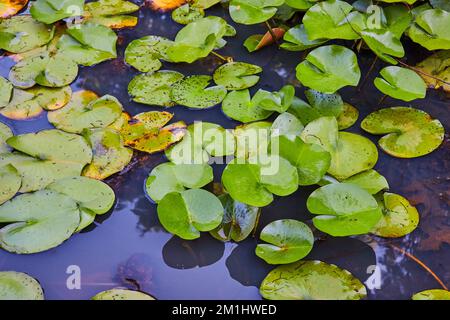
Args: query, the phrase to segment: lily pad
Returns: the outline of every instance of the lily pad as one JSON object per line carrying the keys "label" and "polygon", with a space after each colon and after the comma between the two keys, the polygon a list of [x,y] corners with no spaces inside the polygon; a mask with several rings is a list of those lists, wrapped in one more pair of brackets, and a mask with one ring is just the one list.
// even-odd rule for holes
{"label": "lily pad", "polygon": [[335,0],[329,0],[320,2],[311,7],[305,14],[302,21],[305,27],[309,40],[326,39],[341,39],[352,40],[360,38],[358,32],[365,28],[365,19],[364,15],[356,11],[353,11],[352,5],[343,1]]}
{"label": "lily pad", "polygon": [[123,289],[113,289],[105,291],[104,291],[97,294],[93,297],[92,296],[92,300],[129,300],[133,301],[142,300],[156,300],[153,297],[145,293],[138,291]]}
{"label": "lily pad", "polygon": [[265,227],[262,231],[260,237],[262,241],[268,242],[268,244],[258,244],[256,248],[256,255],[270,264],[287,264],[295,262],[307,256],[313,247],[314,240],[314,236],[310,228],[302,222],[290,219],[285,219],[272,222]]}
{"label": "lily pad", "polygon": [[235,91],[229,92],[225,98],[222,103],[222,109],[226,116],[232,119],[245,123],[257,121],[266,119],[272,115],[273,111],[266,110],[256,105],[252,102],[249,90],[242,90],[240,91]]}
{"label": "lily pad", "polygon": [[271,111],[275,111],[281,113],[285,112],[291,105],[295,95],[295,88],[290,85],[285,85],[279,91],[271,92],[261,89],[258,90],[252,99],[252,104],[256,105],[261,108],[265,110]]}
{"label": "lily pad", "polygon": [[98,0],[98,1],[87,3],[84,7],[84,19],[90,22],[103,25],[115,29],[120,29],[128,27],[133,27],[137,25],[138,17],[127,15],[133,13],[139,10],[139,6],[130,1],[118,0]]}
{"label": "lily pad", "polygon": [[82,90],[74,93],[70,102],[63,108],[58,110],[52,111],[48,113],[48,121],[54,125],[57,128],[70,133],[81,133],[84,129],[105,128],[122,116],[122,105],[114,96],[106,95],[100,98],[94,93],[90,91],[86,91]]}
{"label": "lily pad", "polygon": [[432,9],[428,10],[425,10],[415,17],[414,24],[409,28],[408,35],[414,41],[429,50],[450,49],[450,36],[448,32],[450,28],[450,12],[439,9]]}
{"label": "lily pad", "polygon": [[361,126],[367,132],[380,135],[385,134],[379,141],[380,147],[386,152],[394,157],[405,158],[413,158],[422,156],[432,152],[442,144],[444,138],[445,130],[439,120],[433,119],[425,111],[407,107],[394,107],[380,110],[373,113],[368,116],[362,121]]}
{"label": "lily pad", "polygon": [[224,216],[220,226],[209,232],[213,237],[221,241],[227,242],[232,240],[236,242],[240,242],[246,239],[252,232],[256,226],[257,220],[260,213],[260,208],[247,205],[233,199],[227,194],[218,196],[224,208]]}
{"label": "lily pad", "polygon": [[203,9],[199,7],[193,6],[192,6],[188,3],[179,7],[172,12],[172,19],[177,23],[185,25],[204,17],[205,14]]}
{"label": "lily pad", "polygon": [[378,193],[381,191],[389,189],[389,185],[385,177],[380,174],[376,171],[372,169],[365,171],[350,177],[343,182],[348,183],[354,184],[364,189],[373,195]]}
{"label": "lily pad", "polygon": [[273,300],[359,300],[365,297],[367,293],[365,286],[356,278],[347,271],[336,266],[319,261],[300,261],[295,263],[278,267],[270,272],[261,284],[260,291],[261,295],[266,299]]}
{"label": "lily pad", "polygon": [[44,295],[43,290],[38,281],[33,278],[25,273],[10,271],[2,271],[0,274],[0,300],[44,300]]}
{"label": "lily pad", "polygon": [[417,293],[412,296],[412,300],[450,300],[450,291],[441,289],[430,289],[432,290],[427,290]]}
{"label": "lily pad", "polygon": [[147,36],[132,41],[127,47],[125,51],[125,61],[130,65],[142,72],[154,72],[160,69],[163,66],[160,60],[171,61],[167,55],[167,50],[173,45],[173,41],[163,37],[155,36]]}
{"label": "lily pad", "polygon": [[382,92],[394,98],[406,101],[411,101],[417,99],[426,97],[426,85],[423,79],[415,72],[409,69],[393,66],[383,68],[380,72],[380,75],[384,78],[377,77],[374,81],[375,86]]}
{"label": "lily pad", "polygon": [[372,51],[380,58],[384,61],[395,65],[398,62],[392,57],[401,58],[405,55],[405,53],[403,46],[399,38],[396,37],[391,31],[384,29],[375,29],[371,30],[365,30],[361,32],[361,37]]}
{"label": "lily pad", "polygon": [[349,128],[355,124],[359,117],[359,110],[353,106],[345,102],[344,103],[343,111],[342,111],[337,118],[339,130],[344,130],[348,128]]}
{"label": "lily pad", "polygon": [[38,22],[28,15],[22,15],[18,16],[15,16],[8,19],[2,19],[0,22],[0,49],[2,49],[14,53],[20,53],[32,50],[48,43],[53,38],[55,29],[54,27]]}
{"label": "lily pad", "polygon": [[0,205],[14,197],[20,189],[21,185],[21,177],[18,172],[16,168],[9,164],[0,167]]}
{"label": "lily pad", "polygon": [[383,212],[383,217],[373,229],[371,232],[376,235],[388,238],[397,238],[402,237],[412,232],[417,228],[419,221],[419,214],[416,208],[409,203],[408,200],[401,196],[393,193],[384,193],[381,201],[379,202]]}
{"label": "lily pad", "polygon": [[69,197],[53,191],[43,190],[33,193],[21,195],[7,202],[0,206],[0,223],[10,223],[0,230],[0,246],[4,249],[10,252],[22,254],[28,254],[40,252],[48,250],[59,245],[70,237],[74,232],[78,226],[80,221],[80,212],[76,202]]}
{"label": "lily pad", "polygon": [[[247,161],[255,163],[262,159],[266,158],[268,154],[268,149],[270,144],[272,124],[273,123],[260,121],[247,124],[236,127],[233,132],[236,140],[236,157],[241,161]],[[270,161],[266,162],[270,164]]]}
{"label": "lily pad", "polygon": [[250,25],[264,22],[268,20],[274,16],[277,11],[277,7],[281,6],[284,2],[284,0],[230,0],[229,12],[231,17],[235,22],[242,24]]}
{"label": "lily pad", "polygon": [[193,189],[181,192],[173,192],[166,195],[159,203],[157,209],[159,220],[166,230],[178,236],[183,239],[190,240],[196,239],[200,237],[200,232],[210,231],[219,226],[222,221],[224,213],[224,209],[219,199],[211,193],[205,190],[199,189]]}
{"label": "lily pad", "polygon": [[10,101],[12,96],[13,88],[12,84],[9,81],[2,77],[0,77],[0,108],[1,108],[9,104]]}
{"label": "lily pad", "polygon": [[8,18],[15,15],[16,14],[21,10],[28,4],[28,0],[4,0],[0,5],[0,18]]}
{"label": "lily pad", "polygon": [[171,87],[170,97],[177,104],[196,109],[205,109],[216,105],[222,102],[227,94],[227,90],[221,85],[218,86],[208,87],[213,77],[203,75],[197,76],[189,76],[174,83]]}
{"label": "lily pad", "polygon": [[304,127],[301,121],[294,115],[288,112],[284,112],[277,117],[274,121],[271,128],[271,137],[285,136],[294,137],[299,136],[302,131],[303,131]]}
{"label": "lily pad", "polygon": [[13,133],[11,129],[5,124],[1,122],[0,123],[0,154],[7,153],[11,151],[11,149],[7,143],[6,142],[7,139],[13,136]]}
{"label": "lily pad", "polygon": [[317,215],[313,220],[314,226],[318,229],[333,236],[346,236],[370,233],[382,217],[382,213],[375,198],[365,190],[353,184],[343,183],[336,183],[323,186],[313,192],[309,197],[307,201],[307,207],[310,212]]}
{"label": "lily pad", "polygon": [[168,162],[157,166],[152,171],[146,181],[146,189],[147,193],[154,202],[158,203],[168,194],[172,192],[182,192],[189,188],[193,189],[202,188],[213,180],[213,168],[206,164],[176,164]]}
{"label": "lily pad", "polygon": [[318,48],[309,53],[305,60],[297,66],[297,77],[303,85],[324,93],[333,93],[345,86],[357,86],[359,82],[361,75],[356,56],[354,52],[346,47],[335,45],[331,45]]}
{"label": "lily pad", "polygon": [[176,105],[172,100],[171,95],[172,85],[184,78],[182,74],[175,71],[160,71],[150,74],[141,74],[132,79],[128,87],[128,91],[133,100],[137,102],[149,105],[153,105],[169,107]]}
{"label": "lily pad", "polygon": [[228,90],[241,90],[249,88],[253,86],[258,82],[260,78],[257,74],[261,73],[263,70],[259,66],[241,62],[231,62],[223,65],[218,68],[214,73],[213,77],[216,84],[224,87]]}
{"label": "lily pad", "polygon": [[92,162],[83,169],[82,175],[94,179],[103,180],[114,174],[122,171],[131,161],[133,154],[132,150],[124,146],[123,139],[121,135],[116,130],[107,128],[84,131],[84,136],[88,141],[92,147],[93,157]]}
{"label": "lily pad", "polygon": [[78,16],[82,15],[83,11],[84,4],[84,0],[37,0],[32,3],[30,10],[31,15],[37,20],[42,22],[46,24],[51,24],[55,22],[69,17]]}
{"label": "lily pad", "polygon": [[338,144],[338,138],[339,134],[337,121],[335,117],[321,117],[317,119],[310,122],[304,129],[301,134],[301,137],[304,142],[318,144],[331,154],[337,148]]}
{"label": "lily pad", "polygon": [[430,56],[418,64],[417,64],[416,68],[423,72],[435,76],[432,78],[423,74],[419,74],[424,80],[429,87],[434,89],[438,89],[442,87],[446,92],[450,92],[450,85],[437,80],[436,78],[442,79],[447,82],[450,81],[450,50],[443,50],[435,53]]}
{"label": "lily pad", "polygon": [[312,48],[316,47],[326,42],[328,40],[321,39],[311,40],[309,39],[303,24],[301,24],[289,29],[284,35],[283,40],[286,41],[282,43],[280,47],[286,50],[291,51],[303,51]]}

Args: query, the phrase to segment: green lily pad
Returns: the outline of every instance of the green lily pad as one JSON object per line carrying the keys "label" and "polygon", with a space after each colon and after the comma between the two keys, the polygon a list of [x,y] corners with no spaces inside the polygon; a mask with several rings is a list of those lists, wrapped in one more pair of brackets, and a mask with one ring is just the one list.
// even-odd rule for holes
{"label": "green lily pad", "polygon": [[365,286],[356,278],[347,271],[336,266],[319,261],[300,261],[295,263],[278,267],[271,271],[263,281],[260,288],[260,293],[265,299],[272,300],[359,300],[365,297],[367,293]]}
{"label": "green lily pad", "polygon": [[224,216],[221,225],[209,232],[213,237],[221,241],[227,242],[232,240],[236,242],[240,242],[246,239],[251,234],[255,227],[257,222],[258,216],[260,213],[260,208],[247,205],[233,199],[227,194],[218,196],[224,208]]}
{"label": "green lily pad", "polygon": [[19,53],[26,52],[44,45],[51,41],[54,35],[55,27],[38,22],[28,15],[21,15],[19,16],[15,16],[8,19],[2,19],[0,22],[0,49],[2,49],[14,53]]}
{"label": "green lily pad", "polygon": [[365,19],[364,15],[356,11],[353,11],[352,5],[343,1],[335,0],[321,1],[308,9],[304,16],[302,21],[305,27],[309,40],[326,39],[341,39],[352,40],[360,38],[358,32],[365,28]]}
{"label": "green lily pad", "polygon": [[372,169],[365,171],[355,175],[343,181],[343,182],[348,183],[354,184],[367,191],[373,195],[378,193],[381,191],[389,189],[389,185],[385,177],[380,174],[376,171]]}
{"label": "green lily pad", "polygon": [[383,212],[383,216],[376,226],[372,229],[372,233],[379,236],[389,238],[397,238],[402,237],[412,232],[417,228],[419,221],[419,214],[416,208],[410,204],[408,200],[401,196],[393,193],[383,193],[383,199],[379,202]]}
{"label": "green lily pad", "polygon": [[228,28],[227,22],[221,18],[213,16],[202,18],[190,23],[180,30],[175,38],[174,43],[167,51],[169,59],[174,62],[184,62],[191,63],[201,58],[208,56],[222,38],[226,35]]}
{"label": "green lily pad", "polygon": [[199,19],[204,17],[205,13],[203,9],[199,7],[193,6],[192,6],[188,3],[179,7],[172,12],[172,19],[176,22],[180,24],[186,25]]}
{"label": "green lily pad", "polygon": [[18,172],[16,168],[9,164],[10,165],[1,166],[0,169],[0,205],[14,197],[20,189],[21,185],[21,177]]}
{"label": "green lily pad", "polygon": [[387,62],[391,64],[397,64],[397,60],[391,57],[402,58],[405,54],[405,52],[402,44],[399,38],[396,37],[391,31],[383,29],[374,29],[372,30],[365,30],[361,32],[361,36],[367,45],[378,57]]}
{"label": "green lily pad", "polygon": [[9,81],[2,77],[0,77],[0,108],[1,108],[9,104],[10,101],[12,96],[13,88],[12,84]]}
{"label": "green lily pad", "polygon": [[100,24],[115,29],[121,29],[127,27],[132,27],[137,26],[138,18],[127,14],[133,13],[139,10],[139,6],[130,1],[118,0],[98,0],[98,1],[87,3],[84,7],[84,19],[92,23]]}
{"label": "green lily pad", "polygon": [[69,17],[78,16],[82,15],[83,11],[84,4],[84,0],[37,0],[32,3],[30,10],[31,15],[37,20],[42,22],[46,24],[51,24],[55,22]]}
{"label": "green lily pad", "polygon": [[0,246],[4,249],[10,252],[22,254],[28,254],[46,251],[59,245],[70,237],[74,232],[78,226],[80,221],[80,212],[76,202],[69,197],[53,191],[44,190],[33,193],[21,195],[7,202],[0,206],[0,223],[11,223],[0,229]]}
{"label": "green lily pad", "polygon": [[197,76],[189,76],[174,83],[171,87],[170,97],[177,104],[196,109],[205,109],[216,105],[222,102],[227,94],[227,90],[221,85],[218,86],[208,87],[213,77],[203,75]]}
{"label": "green lily pad", "polygon": [[70,133],[81,133],[84,129],[105,128],[121,117],[122,111],[122,105],[114,96],[106,95],[100,98],[94,93],[90,91],[78,91],[72,95],[72,99],[64,108],[49,112],[47,117],[49,122],[51,123],[57,128]]}
{"label": "green lily pad", "polygon": [[104,291],[97,294],[93,297],[92,296],[92,300],[129,300],[133,301],[142,300],[155,300],[155,298],[145,293],[138,291],[123,289],[113,289],[105,291]]}
{"label": "green lily pad", "polygon": [[173,192],[166,195],[159,203],[157,209],[159,220],[166,230],[178,236],[183,239],[190,240],[196,239],[200,237],[200,232],[210,231],[219,226],[223,218],[224,212],[223,206],[218,198],[208,191],[201,189],[192,189],[181,192]]}
{"label": "green lily pad", "polygon": [[415,17],[414,24],[409,28],[408,35],[414,41],[429,50],[450,49],[450,36],[448,32],[450,28],[450,12],[439,9],[430,9],[422,12]]}
{"label": "green lily pad", "polygon": [[268,154],[268,148],[270,144],[272,123],[268,122],[262,122],[262,121],[243,125],[236,127],[233,132],[236,140],[236,156],[241,162],[242,160],[257,163],[261,159],[265,159]]}
{"label": "green lily pad", "polygon": [[[319,116],[333,116],[337,118],[343,113],[344,109],[344,103],[340,95],[335,93],[331,94],[322,93],[312,89],[310,89],[305,91],[305,95],[308,101],[312,108],[317,112]],[[309,121],[304,123],[309,123]],[[302,119],[303,117],[299,118]]]}
{"label": "green lily pad", "polygon": [[160,69],[163,66],[160,60],[171,61],[167,55],[167,50],[173,45],[173,41],[163,37],[155,36],[148,36],[131,41],[125,51],[125,62],[142,72],[154,72]]}
{"label": "green lily pad", "polygon": [[274,121],[271,128],[271,137],[285,136],[294,137],[300,135],[304,128],[302,122],[294,115],[288,112],[284,112],[277,117]]}
{"label": "green lily pad", "polygon": [[117,36],[114,31],[105,26],[92,23],[83,23],[85,24],[71,26],[66,30],[67,34],[63,35],[59,40],[57,44],[58,52],[61,52],[63,55],[81,65],[90,66],[100,63],[107,60],[116,58],[117,56],[116,48]]}
{"label": "green lily pad", "polygon": [[314,236],[310,228],[302,222],[290,219],[285,219],[272,222],[265,227],[262,231],[260,237],[262,241],[268,242],[268,244],[258,244],[256,248],[256,255],[270,264],[287,264],[295,262],[307,256],[313,247],[314,240]]}
{"label": "green lily pad", "polygon": [[1,122],[0,123],[0,154],[7,153],[11,151],[11,149],[7,143],[6,142],[7,139],[13,136],[13,133],[11,129],[5,124]]}
{"label": "green lily pad", "polygon": [[11,271],[2,271],[0,274],[0,300],[44,300],[44,295],[43,290],[39,282],[30,276],[24,273]]}
{"label": "green lily pad", "polygon": [[345,102],[344,103],[343,110],[339,115],[337,118],[339,130],[344,130],[349,128],[355,124],[359,117],[359,110],[353,106]]}
{"label": "green lily pad", "polygon": [[277,41],[282,39],[286,31],[283,27],[276,27],[272,28],[272,32],[268,31],[264,34],[255,34],[248,37],[244,42],[243,46],[251,53],[259,50],[267,46],[271,45]]}
{"label": "green lily pad", "polygon": [[265,90],[259,89],[256,93],[252,99],[252,104],[256,105],[261,108],[265,110],[271,111],[275,111],[281,113],[286,112],[291,105],[295,95],[295,88],[290,85],[285,85],[278,91],[274,92],[270,92]]}
{"label": "green lily pad", "polygon": [[256,105],[252,102],[249,90],[242,90],[240,91],[235,91],[229,92],[225,98],[222,103],[222,110],[226,116],[232,119],[245,123],[263,120],[266,119],[272,115],[273,111],[266,110]]}
{"label": "green lily pad", "polygon": [[417,293],[412,296],[412,300],[450,300],[450,291],[441,289],[430,289],[432,290],[427,290]]}
{"label": "green lily pad", "polygon": [[213,77],[216,84],[224,87],[228,90],[241,90],[249,88],[253,86],[258,82],[260,78],[257,74],[261,73],[263,70],[259,66],[241,62],[231,62],[223,65],[218,68],[214,73]]}
{"label": "green lily pad", "polygon": [[128,91],[133,100],[139,103],[144,103],[142,104],[170,107],[175,105],[170,94],[172,89],[172,85],[184,78],[182,74],[175,71],[163,70],[165,71],[160,71],[150,74],[140,74],[133,78],[128,87]]}
{"label": "green lily pad", "polygon": [[323,39],[310,40],[307,35],[306,30],[303,24],[301,24],[289,29],[284,35],[283,40],[285,41],[279,46],[282,48],[289,51],[303,51],[312,48],[316,47],[328,41]]}
{"label": "green lily pad", "polygon": [[382,213],[375,198],[370,193],[354,184],[342,183],[336,183],[323,186],[313,192],[309,197],[307,201],[307,207],[310,212],[317,215],[313,220],[314,226],[318,229],[333,236],[346,236],[370,233],[382,217]]}
{"label": "green lily pad", "polygon": [[357,86],[359,82],[361,75],[356,56],[354,52],[346,47],[335,45],[321,46],[309,53],[305,60],[297,66],[297,77],[303,85],[324,93],[333,93],[345,86]]}
{"label": "green lily pad", "polygon": [[186,135],[180,143],[166,150],[166,155],[169,160],[178,164],[200,164],[207,163],[211,157],[217,157],[230,156],[235,153],[236,145],[235,138],[232,132],[214,123],[202,122],[196,122],[189,126]]}
{"label": "green lily pad", "polygon": [[168,194],[172,192],[183,192],[188,188],[193,189],[202,188],[213,180],[213,168],[206,164],[184,164],[164,163],[159,165],[153,169],[146,181],[146,189],[147,193],[154,202],[158,203]]}
{"label": "green lily pad", "polygon": [[82,175],[88,177],[100,180],[104,180],[114,174],[122,171],[131,161],[133,154],[132,150],[124,146],[123,139],[119,132],[113,129],[107,128],[100,129],[87,130],[84,134],[84,136],[90,144],[92,148],[93,156],[92,162],[83,169]]}
{"label": "green lily pad", "polygon": [[237,23],[249,25],[261,23],[267,21],[275,15],[277,11],[277,7],[281,6],[285,2],[282,0],[230,0],[229,12],[231,17]]}
{"label": "green lily pad", "polygon": [[301,134],[301,137],[304,142],[309,143],[318,144],[331,154],[337,148],[338,144],[338,138],[339,134],[337,121],[335,117],[321,117],[317,119],[310,122],[304,129]]}
{"label": "green lily pad", "polygon": [[405,101],[411,101],[417,99],[426,97],[426,84],[422,78],[415,72],[409,69],[393,66],[383,68],[380,72],[380,75],[384,78],[377,77],[374,81],[375,86],[383,93],[397,99]]}
{"label": "green lily pad", "polygon": [[412,108],[404,107],[393,107],[384,109],[374,112],[368,116],[362,121],[361,126],[365,131],[374,134],[386,134],[379,141],[380,147],[386,152],[394,157],[405,158],[413,158],[422,156],[432,152],[440,146],[444,139],[445,130],[439,120],[433,119],[424,111]]}

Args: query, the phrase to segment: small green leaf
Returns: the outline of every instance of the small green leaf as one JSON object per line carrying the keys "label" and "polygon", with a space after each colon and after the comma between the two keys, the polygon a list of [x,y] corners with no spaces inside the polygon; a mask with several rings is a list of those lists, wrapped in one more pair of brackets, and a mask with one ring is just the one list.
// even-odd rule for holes
{"label": "small green leaf", "polygon": [[359,117],[359,113],[358,109],[351,105],[345,102],[344,101],[343,111],[341,112],[337,118],[339,130],[344,130],[349,128],[355,124]]}
{"label": "small green leaf", "polygon": [[147,36],[132,41],[127,47],[125,51],[125,62],[142,72],[154,72],[158,70],[163,66],[160,60],[170,61],[166,51],[173,45],[173,41],[163,37],[155,36]]}
{"label": "small green leaf", "polygon": [[13,133],[11,129],[5,124],[1,122],[0,123],[0,154],[7,153],[8,153],[12,150],[6,142],[7,140],[8,139],[13,136]]}
{"label": "small green leaf", "polygon": [[285,41],[280,47],[286,50],[291,51],[302,51],[319,46],[327,41],[322,39],[312,40],[309,39],[303,24],[300,24],[290,29],[284,34],[283,40]]}
{"label": "small green leaf", "polygon": [[134,301],[141,300],[155,300],[155,298],[143,292],[124,289],[112,289],[110,290],[104,291],[97,294],[93,297],[90,299],[95,300],[130,300]]}
{"label": "small green leaf", "polygon": [[11,99],[13,90],[13,86],[12,85],[9,81],[2,77],[0,77],[0,108],[4,107],[8,105]]}
{"label": "small green leaf", "polygon": [[301,121],[297,117],[290,113],[284,112],[277,117],[274,121],[271,128],[271,136],[274,137],[283,136],[287,136],[292,137],[299,136],[302,131],[303,131],[304,127]]}
{"label": "small green leaf", "polygon": [[252,102],[249,90],[247,88],[246,90],[236,91],[229,92],[223,101],[222,106],[222,110],[229,118],[245,123],[263,120],[268,118],[274,112],[267,110],[263,109],[257,105]]}
{"label": "small green leaf", "polygon": [[30,12],[33,18],[46,24],[51,24],[57,21],[70,17],[77,16],[81,16],[83,12],[84,8],[84,0],[35,0],[30,8]]}
{"label": "small green leaf", "polygon": [[411,101],[417,99],[426,97],[426,85],[423,79],[415,72],[409,69],[393,66],[383,68],[380,72],[380,75],[384,78],[377,77],[374,81],[375,86],[382,92],[394,98],[406,101]]}
{"label": "small green leaf", "polygon": [[0,300],[44,300],[44,295],[43,290],[38,281],[33,278],[25,273],[10,271],[2,271],[0,274]]}
{"label": "small green leaf", "polygon": [[259,89],[256,93],[252,99],[252,104],[256,105],[261,108],[265,110],[271,111],[275,111],[281,113],[285,112],[291,105],[295,95],[295,88],[291,85],[285,85],[278,91],[274,92],[270,92],[265,90]]}
{"label": "small green leaf", "polygon": [[432,290],[427,290],[417,293],[412,296],[412,300],[450,300],[450,291],[441,289],[430,289]]}
{"label": "small green leaf", "polygon": [[450,36],[448,31],[450,28],[450,12],[439,9],[430,9],[422,12],[417,16],[415,18],[414,24],[409,28],[408,35],[414,41],[429,50],[450,49]]}
{"label": "small green leaf", "polygon": [[365,30],[361,32],[362,38],[368,46],[378,57],[387,62],[395,65],[398,62],[393,57],[402,58],[405,54],[403,46],[399,39],[389,30],[377,29],[371,30]]}
{"label": "small green leaf", "polygon": [[283,0],[231,0],[229,8],[229,12],[232,19],[236,22],[242,24],[250,25],[264,22],[268,20],[274,16],[277,11],[277,7],[281,6],[285,1]]}
{"label": "small green leaf", "polygon": [[98,0],[98,1],[86,3],[84,7],[85,13],[84,11],[85,20],[94,23],[103,25],[111,28],[118,29],[137,26],[138,18],[133,16],[127,15],[137,11],[141,8],[139,6],[129,1],[119,0]]}
{"label": "small green leaf", "polygon": [[191,5],[187,3],[179,7],[172,12],[172,19],[176,22],[180,24],[186,25],[199,19],[204,17],[205,14],[203,9],[195,6],[191,6]]}
{"label": "small green leaf", "polygon": [[221,85],[228,90],[241,90],[249,88],[253,86],[258,82],[260,78],[257,74],[261,73],[263,70],[259,66],[241,62],[231,62],[223,65],[218,68],[214,73],[213,77],[214,81],[217,85]]}
{"label": "small green leaf", "polygon": [[0,189],[0,204],[2,204],[15,196],[20,189],[21,185],[21,177],[19,173],[16,168],[9,164],[8,165],[0,166],[0,182],[1,180]]}
{"label": "small green leaf", "polygon": [[389,185],[385,177],[380,174],[376,171],[372,169],[365,171],[350,177],[342,182],[354,184],[367,191],[373,195],[378,193],[381,191],[389,189]]}

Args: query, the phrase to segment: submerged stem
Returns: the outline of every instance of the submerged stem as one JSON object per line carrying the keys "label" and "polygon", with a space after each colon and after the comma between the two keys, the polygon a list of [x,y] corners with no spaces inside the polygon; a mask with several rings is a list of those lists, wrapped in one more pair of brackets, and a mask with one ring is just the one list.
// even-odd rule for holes
{"label": "submerged stem", "polygon": [[366,75],[358,89],[359,92],[365,85],[367,81],[369,76],[373,70],[375,66],[377,61],[378,61],[378,56],[375,56],[375,58],[372,63]]}
{"label": "submerged stem", "polygon": [[440,285],[444,290],[448,290],[447,286],[446,286],[440,278],[426,265],[423,262],[413,255],[402,249],[392,244],[389,244],[390,247],[399,252],[400,252],[406,256],[411,259],[418,264],[430,274]]}

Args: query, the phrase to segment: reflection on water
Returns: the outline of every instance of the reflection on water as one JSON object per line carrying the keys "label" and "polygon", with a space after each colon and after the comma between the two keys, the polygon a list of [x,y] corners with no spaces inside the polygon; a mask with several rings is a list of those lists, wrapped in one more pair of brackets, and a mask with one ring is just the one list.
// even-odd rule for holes
{"label": "reflection on water", "polygon": [[[138,153],[125,171],[107,180],[116,192],[117,202],[111,214],[98,216],[94,226],[52,250],[38,254],[22,256],[0,251],[0,270],[13,270],[27,272],[41,281],[48,299],[87,299],[100,291],[119,286],[142,289],[160,299],[260,299],[258,287],[263,278],[273,268],[253,254],[258,241],[252,238],[238,244],[218,242],[205,233],[199,240],[190,242],[181,240],[165,232],[159,223],[156,212],[156,206],[149,201],[144,192],[144,181],[151,169],[166,160],[163,155],[146,155]],[[395,159],[381,152],[376,169],[386,176],[393,192],[402,194],[418,207],[422,218],[418,230],[403,239],[391,241],[370,237],[345,238],[341,239],[321,235],[308,259],[319,259],[346,268],[363,281],[369,277],[368,268],[376,263],[381,272],[381,289],[370,290],[370,299],[407,299],[417,291],[438,287],[436,281],[418,265],[391,248],[388,243],[393,243],[421,259],[446,283],[450,285],[450,243],[449,192],[450,152],[448,135],[445,144],[431,155],[416,159]],[[140,13],[140,22],[137,28],[119,31],[119,59],[88,68],[80,68],[79,78],[72,88],[93,90],[100,95],[111,94],[117,97],[130,114],[162,109],[137,104],[130,101],[127,92],[128,83],[137,72],[124,64],[122,57],[127,44],[134,39],[151,34],[173,38],[181,27],[170,20],[170,15],[143,9]],[[303,53],[281,51],[273,47],[249,55],[242,46],[243,41],[252,33],[265,33],[265,28],[261,25],[250,27],[239,25],[237,38],[228,38],[229,43],[220,53],[226,56],[233,56],[236,60],[254,63],[264,67],[264,73],[258,87],[275,91],[287,83],[296,84],[295,69]],[[292,196],[278,199],[271,205],[263,209],[258,232],[269,222],[283,218],[294,218],[310,223],[310,217],[304,202],[314,188],[301,188]],[[383,65],[378,64],[365,88],[360,92],[353,88],[347,88],[342,91],[343,99],[359,108],[362,118],[377,108],[381,95],[374,87],[371,81]],[[427,99],[406,103],[386,98],[383,106],[410,105],[423,109],[433,117],[440,119],[449,131],[448,103],[442,93],[429,91]],[[226,118],[218,106],[208,110],[195,111],[180,107],[168,109],[175,114],[175,119],[191,123],[196,120],[216,122],[231,129],[239,123]],[[176,70],[186,74],[211,74],[221,61],[212,56],[192,64],[165,64],[166,68]],[[18,134],[51,128],[44,115],[30,121],[12,121],[0,117]],[[79,265],[82,273],[82,290],[68,290],[66,286],[66,268],[71,265]],[[0,75],[6,76],[13,63],[10,58],[0,57]],[[363,73],[372,62],[373,55],[364,51],[359,60]],[[408,62],[413,65],[425,52],[414,46],[413,56]],[[218,182],[223,167],[214,165],[215,177]],[[208,10],[210,14],[223,15],[223,9]],[[363,134],[357,123],[350,131]],[[375,142],[378,137],[369,137]]]}

